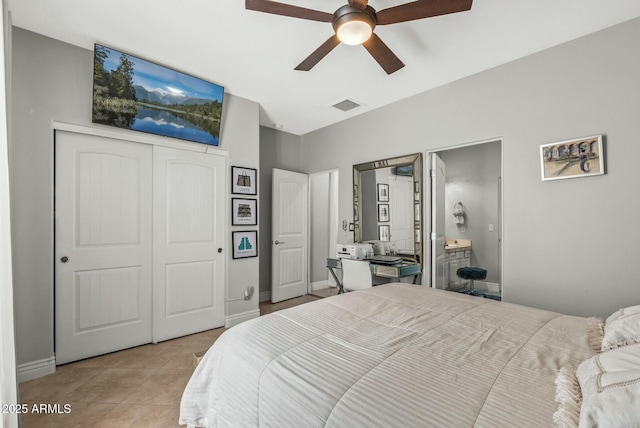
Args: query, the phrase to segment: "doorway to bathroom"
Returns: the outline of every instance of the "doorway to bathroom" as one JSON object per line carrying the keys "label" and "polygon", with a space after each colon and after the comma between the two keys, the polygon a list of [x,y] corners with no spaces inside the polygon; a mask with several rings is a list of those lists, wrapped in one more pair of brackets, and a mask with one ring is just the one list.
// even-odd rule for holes
{"label": "doorway to bathroom", "polygon": [[[427,152],[430,180],[426,189],[428,204],[427,213],[429,217],[428,232],[430,243],[427,247],[429,267],[428,285],[450,291],[469,292],[473,288],[476,295],[483,295],[499,299],[503,297],[502,276],[502,138],[488,140]],[[486,271],[486,277],[472,281],[456,275],[460,267],[476,267]]]}

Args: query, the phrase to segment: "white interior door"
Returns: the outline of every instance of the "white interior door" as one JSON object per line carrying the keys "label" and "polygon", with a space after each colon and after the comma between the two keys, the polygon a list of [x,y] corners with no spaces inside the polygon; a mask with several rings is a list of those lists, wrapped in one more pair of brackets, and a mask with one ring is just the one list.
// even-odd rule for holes
{"label": "white interior door", "polygon": [[154,245],[153,274],[153,341],[157,342],[217,327],[224,326],[225,255],[224,246],[226,231],[226,157],[161,147],[153,147],[154,199],[153,229]]}
{"label": "white interior door", "polygon": [[152,151],[150,146],[101,137],[56,130],[55,183],[55,337],[56,364],[60,364],[151,342],[151,270],[152,262],[151,209]]}
{"label": "white interior door", "polygon": [[[339,217],[338,208],[339,182],[339,170],[335,170],[329,173],[330,180],[329,201],[329,218],[330,216],[329,225],[329,246],[328,257],[335,258],[337,257],[337,253],[336,249],[338,241],[338,215]],[[337,286],[334,278],[325,267],[328,284],[331,288]],[[344,231],[346,235],[346,226]]]}
{"label": "white interior door", "polygon": [[272,288],[271,299],[273,303],[306,294],[308,290],[308,176],[304,174],[277,169],[273,169],[272,200]]}
{"label": "white interior door", "polygon": [[395,241],[398,249],[413,250],[414,246],[414,197],[413,178],[402,176],[389,176],[389,210],[390,232],[390,240]]}
{"label": "white interior door", "polygon": [[440,289],[446,289],[447,285],[445,279],[445,264],[444,260],[445,256],[445,188],[446,166],[440,157],[436,153],[431,153],[431,171],[430,175],[431,181],[431,223],[432,238],[431,243],[432,287]]}

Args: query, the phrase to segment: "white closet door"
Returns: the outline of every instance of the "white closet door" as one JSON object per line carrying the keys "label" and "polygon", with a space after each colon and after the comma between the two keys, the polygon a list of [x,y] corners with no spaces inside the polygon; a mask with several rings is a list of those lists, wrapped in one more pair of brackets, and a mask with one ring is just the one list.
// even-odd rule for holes
{"label": "white closet door", "polygon": [[217,327],[224,326],[225,255],[226,213],[226,158],[219,155],[197,153],[154,146],[154,219],[153,304],[153,341],[156,342]]}
{"label": "white closet door", "polygon": [[151,233],[152,149],[148,146],[101,137],[56,130],[55,183],[55,338],[56,363],[60,364],[151,342],[151,266],[152,252]]}

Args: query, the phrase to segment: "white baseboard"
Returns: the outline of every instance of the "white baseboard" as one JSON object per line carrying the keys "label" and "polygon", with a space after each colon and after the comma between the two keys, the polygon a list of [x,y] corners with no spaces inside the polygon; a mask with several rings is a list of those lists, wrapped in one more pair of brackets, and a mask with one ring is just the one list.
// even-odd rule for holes
{"label": "white baseboard", "polygon": [[331,287],[335,287],[335,285],[330,285],[327,280],[321,280],[323,281],[319,281],[311,283],[310,286],[311,291],[314,291]]}
{"label": "white baseboard", "polygon": [[259,302],[271,301],[271,291],[268,291],[264,292],[260,292],[259,295]]}
{"label": "white baseboard", "polygon": [[[334,284],[330,284],[328,280],[319,281],[310,283],[310,290],[313,291],[337,286]],[[271,301],[271,294],[270,290],[265,292],[259,292],[259,302]]]}
{"label": "white baseboard", "polygon": [[260,309],[249,311],[225,317],[225,328],[230,328],[243,322],[260,316]]}
{"label": "white baseboard", "polygon": [[56,370],[55,355],[45,359],[39,360],[17,365],[17,377],[18,383],[20,383],[41,377],[49,374],[53,374]]}

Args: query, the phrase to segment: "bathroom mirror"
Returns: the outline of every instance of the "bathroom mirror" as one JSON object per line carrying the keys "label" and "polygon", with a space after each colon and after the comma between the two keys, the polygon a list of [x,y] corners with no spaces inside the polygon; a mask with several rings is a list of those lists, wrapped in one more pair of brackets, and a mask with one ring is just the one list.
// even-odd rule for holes
{"label": "bathroom mirror", "polygon": [[422,265],[422,182],[422,155],[418,153],[409,155],[358,164],[353,166],[353,190],[354,242],[389,241],[388,247],[393,247],[403,258],[412,260]]}

